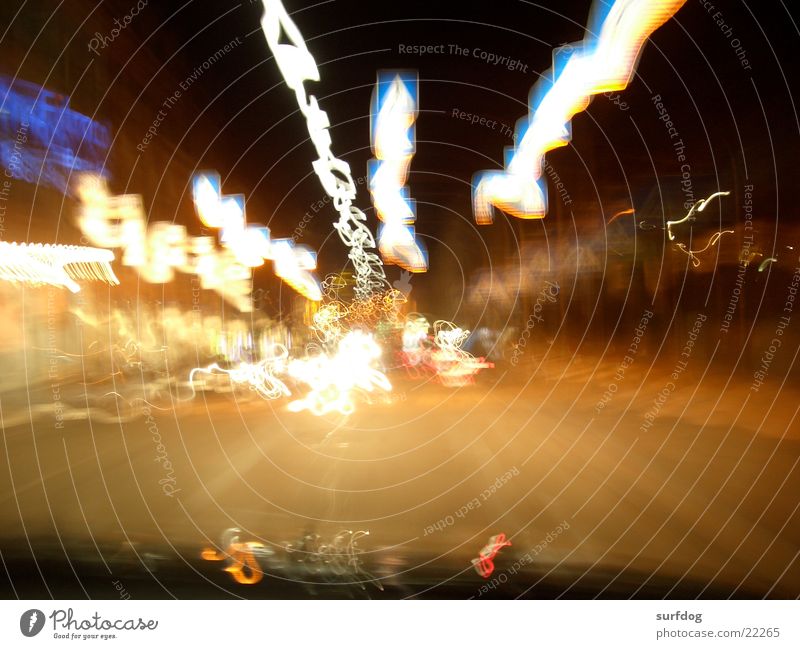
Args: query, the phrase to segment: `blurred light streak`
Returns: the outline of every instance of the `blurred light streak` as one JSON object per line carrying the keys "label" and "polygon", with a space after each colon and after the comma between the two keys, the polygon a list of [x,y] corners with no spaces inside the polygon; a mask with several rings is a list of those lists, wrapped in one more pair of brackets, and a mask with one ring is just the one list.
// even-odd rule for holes
{"label": "blurred light streak", "polygon": [[425,351],[424,344],[427,340],[430,329],[430,324],[424,316],[417,314],[409,314],[406,319],[402,335],[402,349],[404,356],[404,362],[407,367],[415,367],[423,363],[425,358]]}
{"label": "blurred light streak", "polygon": [[397,323],[400,308],[406,301],[406,296],[398,289],[389,289],[382,292],[376,292],[365,298],[360,298],[348,303],[343,294],[349,284],[342,275],[328,275],[322,284],[325,303],[314,316],[312,326],[321,342],[329,343],[339,339],[348,330],[356,328],[368,330],[374,329],[383,323],[392,326]]}
{"label": "blurred light streak", "polygon": [[[192,185],[192,195],[195,209],[200,219],[206,226],[220,230],[220,241],[232,250],[241,264],[255,268],[263,264],[263,259],[269,255],[269,237],[264,238],[258,228],[245,226],[245,199],[243,194],[223,196],[221,192],[221,182],[219,174],[212,172],[204,172],[194,175]],[[251,235],[256,247],[246,244],[247,235]]]}
{"label": "blurred light streak", "polygon": [[299,107],[306,119],[309,134],[318,156],[312,165],[326,193],[331,197],[335,208],[339,214],[339,220],[334,225],[343,243],[350,249],[348,256],[355,269],[356,277],[356,298],[364,298],[388,286],[380,256],[369,250],[376,247],[374,237],[366,224],[366,215],[352,203],[356,195],[356,185],[347,163],[335,157],[331,151],[330,121],[326,112],[320,109],[316,97],[307,95],[303,83],[308,80],[319,81],[320,77],[315,60],[308,50],[299,30],[289,16],[280,0],[263,0],[264,12],[261,22],[263,32],[286,84],[295,93]]}
{"label": "blurred light streak", "polygon": [[321,342],[326,343],[335,341],[344,335],[343,322],[348,315],[348,311],[345,305],[340,302],[331,302],[321,307],[313,316],[312,323],[312,327],[316,332]]}
{"label": "blurred light streak", "polygon": [[135,268],[144,280],[150,283],[166,283],[173,280],[175,270],[200,276],[201,288],[215,291],[242,312],[252,312],[251,288],[252,280],[251,266],[261,266],[265,257],[273,259],[275,274],[311,301],[322,299],[319,287],[310,271],[316,268],[316,258],[313,252],[302,246],[294,246],[290,239],[270,240],[268,228],[251,226],[245,229],[243,197],[222,197],[219,191],[219,176],[214,174],[199,174],[193,181],[193,194],[198,214],[205,225],[221,228],[223,249],[216,248],[214,238],[209,236],[189,237],[185,226],[161,221],[152,222],[148,228],[141,195],[110,196],[104,177],[83,173],[77,184],[77,193],[81,201],[78,221],[81,231],[93,243],[102,247],[123,249],[122,264]]}
{"label": "blurred light streak", "polygon": [[547,211],[547,191],[543,171],[544,155],[554,148],[566,145],[571,139],[571,121],[575,114],[585,110],[595,94],[623,90],[630,82],[643,47],[648,37],[683,5],[686,0],[618,0],[612,3],[605,0],[595,0],[584,40],[572,46],[555,49],[553,67],[533,88],[529,96],[530,116],[518,121],[515,137],[516,147],[506,148],[506,171],[480,171],[473,177],[473,207],[476,223],[491,224],[495,207],[518,218],[543,218]]}
{"label": "blurred light streak", "polygon": [[423,272],[427,270],[426,254],[414,234],[415,210],[409,198],[406,184],[411,160],[415,150],[415,137],[413,125],[417,117],[418,80],[415,73],[389,71],[379,73],[376,87],[373,93],[371,115],[371,138],[373,151],[376,157],[368,165],[369,186],[375,211],[384,224],[378,231],[378,247],[385,262],[397,265],[411,272]]}
{"label": "blurred light streak", "polygon": [[354,412],[356,396],[361,392],[369,393],[377,390],[387,392],[392,391],[392,386],[385,374],[376,368],[381,355],[381,349],[371,334],[356,330],[348,333],[338,342],[335,353],[331,355],[324,353],[312,355],[304,359],[292,359],[288,365],[288,373],[293,379],[310,387],[310,391],[304,398],[295,400],[289,404],[290,411],[295,412],[306,410],[317,416],[336,411],[346,416]]}
{"label": "blurred light streak", "polygon": [[0,163],[5,167],[7,176],[33,183],[52,187],[64,194],[69,192],[71,174],[90,171],[102,173],[110,142],[109,128],[68,107],[69,97],[46,89],[36,84],[17,78],[0,75]]}
{"label": "blurred light streak", "polygon": [[222,196],[220,174],[211,172],[196,174],[193,180],[193,198],[196,210],[202,222],[209,227],[220,229],[220,240],[223,246],[231,250],[238,262],[247,267],[260,267],[266,259],[273,259],[275,274],[306,298],[315,301],[321,300],[321,291],[318,283],[309,271],[316,269],[316,255],[308,247],[295,245],[291,239],[270,240],[270,229],[264,226],[246,226],[244,195]]}
{"label": "blurred light streak", "polygon": [[722,192],[717,192],[704,199],[702,199],[693,205],[687,214],[681,219],[674,221],[667,221],[666,228],[669,240],[674,240],[675,236],[672,231],[671,226],[681,224],[692,218],[696,212],[702,212],[709,203],[714,199],[721,196],[726,196],[731,193],[727,191],[720,191]]}
{"label": "blurred light streak", "polygon": [[81,290],[76,280],[85,281],[102,281],[112,285],[120,284],[109,263],[115,258],[112,251],[97,248],[67,245],[0,242],[0,278],[8,281],[34,285],[49,285],[65,287],[75,294]]}
{"label": "blurred light streak", "polygon": [[624,210],[620,211],[615,214],[609,219],[608,224],[610,224],[615,221],[618,217],[630,214],[634,214],[635,212],[636,211],[632,208],[631,208]]}
{"label": "blurred light streak", "polygon": [[275,274],[300,294],[313,301],[320,301],[322,297],[320,287],[317,281],[309,271],[316,269],[316,254],[305,246],[296,246],[292,239],[279,239],[272,242],[271,251]]}
{"label": "blurred light streak", "polygon": [[777,262],[777,258],[771,257],[767,258],[762,261],[758,268],[758,272],[763,272],[763,271],[770,263]]}
{"label": "blurred light streak", "polygon": [[480,550],[478,558],[471,561],[477,573],[484,578],[488,578],[493,572],[495,568],[493,559],[495,558],[501,549],[512,545],[504,533],[490,537],[486,546]]}

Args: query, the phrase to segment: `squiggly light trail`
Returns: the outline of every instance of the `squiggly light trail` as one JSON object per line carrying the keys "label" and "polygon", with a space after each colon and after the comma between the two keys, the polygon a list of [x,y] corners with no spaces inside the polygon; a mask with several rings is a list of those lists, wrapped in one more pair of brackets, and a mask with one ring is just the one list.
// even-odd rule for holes
{"label": "squiggly light trail", "polygon": [[674,240],[675,236],[672,231],[672,226],[681,224],[689,220],[697,212],[702,212],[709,203],[715,198],[729,195],[730,191],[721,191],[715,193],[704,199],[700,200],[694,204],[692,206],[688,213],[681,219],[674,221],[667,221],[666,228],[669,240]]}
{"label": "squiggly light trail", "polygon": [[[672,230],[672,226],[682,224],[688,221],[697,213],[701,212],[708,206],[710,202],[716,198],[729,195],[730,191],[720,191],[712,194],[706,198],[700,200],[693,204],[687,213],[683,218],[673,221],[666,221],[666,232],[670,241],[675,241],[675,235]],[[676,244],[678,249],[688,256],[690,261],[695,268],[700,266],[700,259],[697,255],[716,245],[724,234],[732,234],[734,230],[722,230],[711,235],[705,247],[697,250],[690,250],[686,244],[681,242]]]}
{"label": "squiggly light trail", "polygon": [[764,259],[761,263],[758,268],[758,272],[763,272],[766,267],[771,263],[778,262],[777,258],[773,257],[769,257],[769,258]]}
{"label": "squiggly light trail", "polygon": [[371,120],[372,147],[376,157],[369,165],[370,189],[375,210],[384,224],[379,231],[378,246],[384,261],[397,265],[411,272],[423,272],[427,270],[427,261],[423,250],[415,237],[413,225],[415,218],[413,206],[408,198],[406,184],[409,167],[414,151],[413,124],[417,117],[416,99],[418,83],[416,78],[392,71],[379,74],[377,85],[373,94]]}
{"label": "squiggly light trail", "polygon": [[555,50],[553,67],[532,90],[529,101],[530,117],[519,121],[516,133],[517,146],[504,171],[479,172],[473,180],[473,208],[476,221],[481,224],[492,223],[494,206],[518,218],[543,218],[547,211],[547,193],[545,181],[542,175],[544,156],[550,150],[567,144],[571,138],[570,122],[575,114],[586,109],[595,94],[622,90],[629,84],[643,46],[650,35],[679,9],[687,0],[618,0],[612,4],[606,0],[596,0],[584,40],[576,46],[568,46]]}
{"label": "squiggly light trail", "polygon": [[222,561],[227,564],[224,571],[229,573],[236,582],[245,585],[250,585],[260,582],[264,574],[263,569],[258,559],[259,556],[268,556],[272,553],[261,543],[257,541],[240,542],[239,537],[241,530],[237,528],[229,528],[222,534],[222,552],[208,546],[201,551],[201,559],[209,561]]}
{"label": "squiggly light trail", "polygon": [[194,394],[195,375],[199,373],[210,375],[227,375],[232,384],[247,384],[264,399],[275,399],[285,396],[291,396],[291,392],[284,382],[274,375],[286,369],[286,361],[289,353],[283,345],[276,345],[272,356],[257,363],[240,362],[237,366],[231,369],[225,369],[214,363],[204,368],[196,368],[191,371],[189,381]]}
{"label": "squiggly light trail", "polygon": [[[330,197],[341,218],[334,225],[343,243],[350,248],[349,257],[356,270],[356,298],[364,298],[388,286],[380,256],[368,250],[376,247],[374,236],[366,225],[366,215],[352,203],[356,195],[356,187],[348,163],[335,157],[331,151],[330,121],[326,112],[320,109],[316,97],[307,95],[303,83],[308,80],[319,81],[319,72],[314,59],[308,50],[299,30],[289,16],[280,0],[263,0],[265,12],[261,21],[262,30],[288,87],[295,92],[300,110],[306,118],[309,133],[319,158],[311,164],[324,189]],[[281,42],[281,35],[287,37]]]}
{"label": "squiggly light trail", "polygon": [[115,258],[112,251],[97,248],[67,245],[0,242],[0,279],[34,285],[41,285],[45,284],[64,287],[75,293],[80,292],[80,285],[74,280],[99,280],[115,286],[120,284],[109,263]]}
{"label": "squiggly light trail", "polygon": [[469,337],[470,331],[463,329],[448,321],[441,320],[434,322],[434,344],[436,349],[431,352],[431,363],[443,385],[451,387],[463,386],[473,381],[475,376],[481,369],[494,367],[493,363],[489,363],[477,358],[461,348]]}
{"label": "squiggly light trail", "polygon": [[696,256],[700,253],[704,252],[718,243],[718,242],[724,234],[733,234],[734,230],[722,230],[711,235],[707,243],[703,248],[696,250],[689,250],[685,243],[681,243],[677,244],[677,247],[688,256],[691,262],[695,268],[700,266],[700,259]]}

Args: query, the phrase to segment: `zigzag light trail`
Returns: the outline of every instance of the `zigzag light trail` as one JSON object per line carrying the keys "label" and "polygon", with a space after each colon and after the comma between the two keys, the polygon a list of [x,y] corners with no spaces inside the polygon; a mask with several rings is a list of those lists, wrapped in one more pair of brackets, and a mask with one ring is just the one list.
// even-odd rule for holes
{"label": "zigzag light trail", "polygon": [[518,121],[515,140],[518,144],[511,152],[505,171],[486,171],[477,173],[473,180],[473,207],[476,223],[489,225],[493,220],[493,207],[520,218],[543,218],[547,212],[547,190],[542,174],[545,154],[552,149],[566,145],[571,139],[571,121],[574,115],[586,109],[596,94],[623,90],[630,83],[643,47],[650,35],[682,7],[686,0],[618,0],[612,4],[604,0],[596,0],[583,41],[573,46],[566,46],[555,50],[553,67],[532,89],[529,102],[531,116]]}

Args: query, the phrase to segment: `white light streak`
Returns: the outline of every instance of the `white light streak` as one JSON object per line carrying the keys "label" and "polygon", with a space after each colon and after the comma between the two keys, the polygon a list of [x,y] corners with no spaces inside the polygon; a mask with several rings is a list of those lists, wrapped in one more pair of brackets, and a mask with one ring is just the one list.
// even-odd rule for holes
{"label": "white light streak", "polygon": [[671,227],[674,225],[679,225],[689,220],[697,212],[702,212],[709,203],[714,199],[721,196],[726,196],[731,193],[727,191],[720,191],[722,192],[717,192],[704,199],[702,199],[694,204],[692,206],[688,213],[681,219],[674,221],[667,221],[666,228],[669,240],[674,240],[675,236],[672,231]]}
{"label": "white light streak", "polygon": [[406,197],[407,191],[406,184],[409,166],[415,150],[413,128],[417,115],[416,98],[418,83],[416,78],[396,72],[386,72],[379,74],[373,99],[371,137],[373,151],[377,157],[370,164],[370,189],[375,210],[384,225],[379,231],[379,249],[385,262],[395,264],[411,272],[424,272],[427,268],[426,255],[415,237],[413,225],[416,217],[411,201]]}
{"label": "white light streak", "polygon": [[291,392],[284,382],[275,375],[285,372],[288,355],[286,347],[280,344],[275,344],[271,356],[257,363],[242,362],[231,369],[225,369],[215,363],[203,368],[195,368],[190,372],[189,379],[194,397],[195,391],[195,375],[200,374],[213,376],[226,375],[234,385],[247,385],[260,396],[265,399],[271,400],[286,396],[291,396]]}
{"label": "white light streak", "polygon": [[649,36],[684,4],[686,0],[618,0],[610,6],[602,0],[598,0],[594,6],[584,40],[575,46],[567,46],[554,51],[554,66],[530,92],[530,117],[519,120],[516,131],[517,148],[509,150],[509,160],[505,171],[480,172],[474,177],[473,204],[475,219],[480,224],[492,223],[494,206],[518,218],[543,218],[547,211],[546,181],[542,176],[544,156],[550,150],[567,144],[571,138],[570,122],[575,114],[586,109],[595,94],[623,90],[631,79],[643,46]]}
{"label": "white light streak", "polygon": [[261,21],[262,30],[288,87],[295,92],[299,107],[306,119],[308,130],[318,156],[312,165],[324,189],[330,197],[339,215],[339,220],[334,226],[345,245],[349,247],[349,258],[354,265],[356,277],[356,297],[363,298],[388,286],[380,257],[369,249],[376,248],[375,239],[366,224],[366,215],[351,203],[356,197],[356,186],[347,163],[335,157],[331,151],[330,121],[326,112],[321,110],[315,97],[306,95],[304,81],[319,81],[319,72],[314,59],[308,50],[299,30],[289,16],[280,0],[263,0],[265,12]]}
{"label": "white light streak", "polygon": [[392,387],[386,375],[375,367],[381,355],[381,349],[370,334],[359,331],[351,331],[339,341],[336,352],[332,355],[323,353],[303,359],[294,359],[289,362],[288,373],[292,378],[310,387],[310,391],[304,398],[295,400],[289,404],[289,409],[294,412],[307,410],[313,414],[319,416],[335,411],[347,416],[354,412],[356,398],[360,391],[370,393],[376,390],[391,391]]}
{"label": "white light streak", "polygon": [[221,230],[222,249],[217,248],[213,236],[189,237],[184,226],[162,221],[152,222],[148,228],[141,195],[110,196],[104,177],[91,174],[81,175],[77,187],[77,193],[82,203],[78,217],[79,226],[86,237],[97,246],[123,249],[122,263],[135,269],[144,280],[151,283],[166,283],[174,280],[175,270],[200,276],[202,289],[213,290],[243,313],[252,311],[251,288],[253,267],[261,266],[265,259],[273,259],[275,274],[310,300],[321,300],[321,290],[311,271],[317,267],[315,253],[304,246],[295,246],[289,238],[271,241],[269,229],[264,226],[246,226],[243,195],[223,196],[220,191],[218,173],[205,173],[196,175],[192,183],[193,197],[198,215],[205,225]]}
{"label": "white light streak", "polygon": [[97,248],[67,245],[0,242],[0,279],[27,284],[61,286],[75,293],[81,291],[77,281],[102,281],[112,285],[120,284],[109,263],[114,259],[113,251]]}
{"label": "white light streak", "polygon": [[320,286],[310,271],[316,268],[316,254],[305,246],[298,246],[290,239],[270,240],[270,230],[263,226],[247,226],[245,215],[245,200],[243,195],[223,196],[221,192],[221,182],[218,174],[205,172],[195,176],[193,182],[193,198],[198,215],[203,222],[210,227],[220,228],[220,242],[234,254],[238,262],[247,267],[260,267],[266,259],[273,259],[275,274],[306,298],[315,301],[322,299]]}
{"label": "white light streak", "polygon": [[774,257],[771,257],[764,259],[761,263],[758,268],[758,272],[763,272],[766,267],[770,264],[774,262],[777,263],[778,259]]}

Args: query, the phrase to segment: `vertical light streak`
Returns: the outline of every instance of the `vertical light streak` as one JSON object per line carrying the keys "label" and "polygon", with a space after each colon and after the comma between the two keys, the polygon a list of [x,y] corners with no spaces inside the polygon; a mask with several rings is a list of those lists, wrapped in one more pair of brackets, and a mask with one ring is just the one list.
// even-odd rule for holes
{"label": "vertical light streak", "polygon": [[426,256],[414,233],[415,210],[409,198],[406,186],[410,163],[415,149],[413,125],[417,116],[417,105],[418,81],[415,74],[390,71],[379,74],[372,101],[371,124],[372,147],[376,157],[369,164],[369,184],[374,207],[383,224],[379,230],[378,247],[385,262],[395,264],[411,272],[424,272],[427,268]]}

